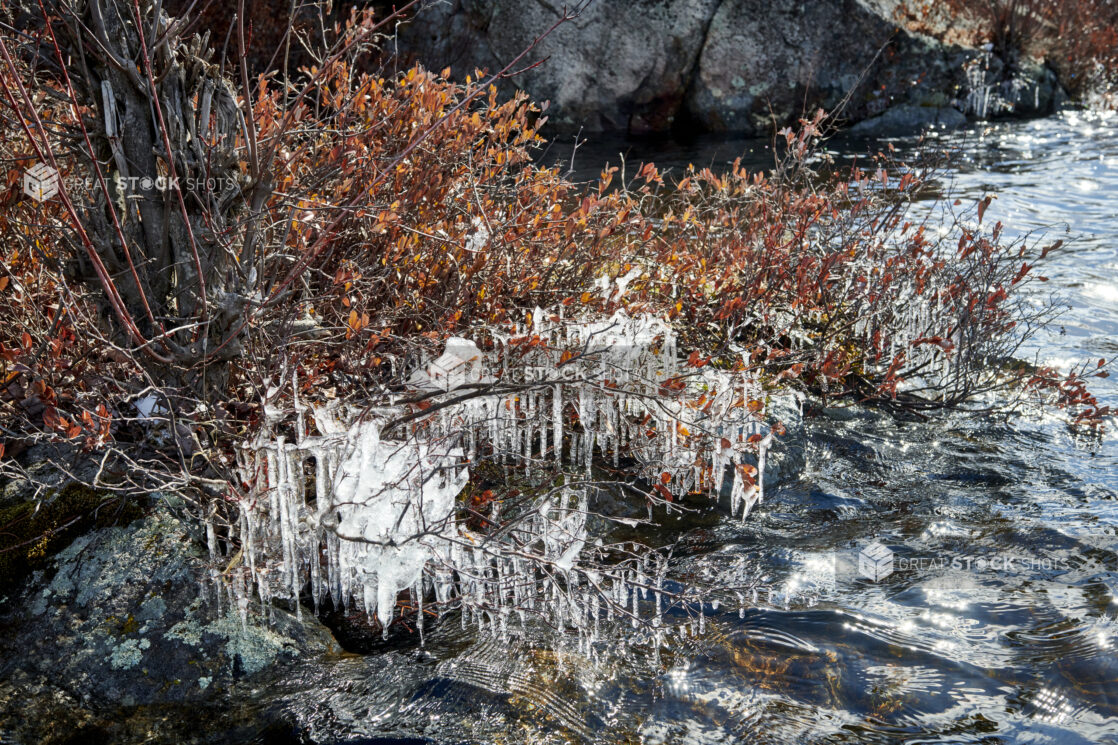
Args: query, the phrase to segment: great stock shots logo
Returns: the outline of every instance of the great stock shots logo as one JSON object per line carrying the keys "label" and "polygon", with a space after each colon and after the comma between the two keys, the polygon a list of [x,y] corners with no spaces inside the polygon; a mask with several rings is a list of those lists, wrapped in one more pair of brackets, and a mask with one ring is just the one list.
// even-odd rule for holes
{"label": "great stock shots logo", "polygon": [[1071,569],[1071,560],[1067,556],[1016,551],[1012,553],[978,546],[950,548],[895,543],[888,547],[879,538],[868,538],[844,549],[819,552],[792,550],[789,555],[793,569],[784,588],[777,588],[777,594],[792,592],[816,598],[831,597],[862,585],[873,584],[903,586],[907,584],[917,584],[925,588],[944,588],[953,590],[980,585],[992,574],[1011,575],[1027,575],[1038,572],[1057,577]]}
{"label": "great stock shots logo", "polygon": [[55,169],[44,163],[37,163],[25,171],[23,179],[23,190],[30,198],[38,202],[42,202],[49,199],[58,193],[60,185],[59,174]]}
{"label": "great stock shots logo", "polygon": [[858,552],[858,574],[874,582],[880,581],[894,572],[894,552],[879,542],[875,541]]}
{"label": "great stock shots logo", "polygon": [[[231,177],[219,177],[123,176],[116,172],[105,178],[116,194],[132,197],[142,197],[146,195],[167,193],[173,191],[219,193],[235,189],[238,183]],[[63,178],[55,168],[40,162],[27,169],[23,176],[23,192],[36,202],[44,202],[56,196],[64,186],[69,194],[87,192],[98,187],[99,182],[93,179],[70,176]]]}

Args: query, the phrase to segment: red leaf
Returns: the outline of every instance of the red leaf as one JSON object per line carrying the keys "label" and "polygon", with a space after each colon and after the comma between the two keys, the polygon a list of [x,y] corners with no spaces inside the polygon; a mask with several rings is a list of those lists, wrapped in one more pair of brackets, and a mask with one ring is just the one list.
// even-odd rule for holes
{"label": "red leaf", "polygon": [[988,195],[978,203],[977,213],[978,215],[978,221],[981,223],[983,219],[985,211],[986,211],[994,197],[993,195]]}
{"label": "red leaf", "polygon": [[57,429],[61,421],[56,409],[52,406],[46,406],[43,410],[42,415],[42,419],[45,426],[51,429]]}
{"label": "red leaf", "polygon": [[1050,251],[1059,249],[1063,244],[1064,241],[1061,239],[1050,245],[1045,247],[1042,251],[1040,258],[1044,259]]}

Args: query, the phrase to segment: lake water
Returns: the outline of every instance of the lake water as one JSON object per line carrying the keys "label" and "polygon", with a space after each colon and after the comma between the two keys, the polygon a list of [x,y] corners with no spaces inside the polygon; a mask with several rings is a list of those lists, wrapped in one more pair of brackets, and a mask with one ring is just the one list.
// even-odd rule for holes
{"label": "lake water", "polygon": [[[296,675],[250,693],[261,719],[288,723],[256,735],[259,741],[369,742],[618,743],[1118,743],[1118,438],[1113,429],[1100,438],[1076,438],[1057,417],[992,422],[950,416],[930,423],[901,423],[867,410],[810,417],[785,439],[762,504],[744,523],[727,516],[725,505],[668,524],[658,538],[677,541],[676,576],[751,578],[759,589],[755,599],[704,608],[705,625],[654,652],[639,635],[621,634],[590,657],[551,635],[528,633],[498,641],[446,622],[428,631],[425,647],[406,646],[308,664]],[[1042,268],[1068,309],[1030,348],[1044,361],[1060,364],[1118,355],[1118,117],[1068,113],[1043,120],[990,124],[932,138],[931,147],[959,151],[943,182],[965,200],[998,194],[987,215],[1016,231],[1043,230],[1071,241]],[[747,161],[761,167],[769,156],[763,143],[701,140],[687,145],[661,142],[624,145],[633,168],[646,158],[668,166],[725,164],[741,149],[753,150]],[[857,555],[875,540],[893,552],[893,572],[874,581],[858,574]],[[616,164],[618,143],[602,143],[575,153],[575,175],[592,176],[607,159]],[[1118,405],[1117,375],[1094,386],[1104,403]],[[841,142],[832,144],[839,158],[871,143]],[[914,152],[914,140],[893,141],[901,155]]]}

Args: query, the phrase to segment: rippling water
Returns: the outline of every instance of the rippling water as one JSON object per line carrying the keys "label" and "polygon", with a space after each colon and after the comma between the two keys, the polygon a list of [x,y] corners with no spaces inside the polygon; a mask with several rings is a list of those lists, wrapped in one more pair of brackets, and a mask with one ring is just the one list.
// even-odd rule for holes
{"label": "rippling water", "polygon": [[[749,572],[761,589],[755,602],[706,608],[705,628],[675,638],[657,654],[639,636],[603,646],[591,657],[544,635],[495,641],[445,622],[428,635],[424,649],[402,648],[308,664],[301,674],[255,694],[258,707],[291,722],[291,735],[320,742],[679,743],[1118,743],[1118,436],[1079,441],[1055,418],[1006,422],[950,419],[915,426],[861,410],[810,419],[785,444],[764,503],[743,523],[728,518],[723,508],[668,525],[680,539],[680,575]],[[961,151],[947,177],[963,197],[999,196],[987,214],[1015,231],[1044,230],[1074,240],[1043,269],[1069,309],[1032,347],[1044,361],[1062,364],[1118,354],[1118,119],[1070,112],[1050,119],[990,125],[939,137],[933,146]],[[688,147],[662,145],[629,156],[674,164],[718,165],[746,145],[767,156],[757,143],[700,142]],[[856,552],[875,540],[894,551],[894,572],[876,582],[856,577]],[[599,148],[575,156],[595,172],[610,153]],[[1104,403],[1118,404],[1113,378],[1095,387]],[[912,152],[913,141],[896,140],[900,153]]]}

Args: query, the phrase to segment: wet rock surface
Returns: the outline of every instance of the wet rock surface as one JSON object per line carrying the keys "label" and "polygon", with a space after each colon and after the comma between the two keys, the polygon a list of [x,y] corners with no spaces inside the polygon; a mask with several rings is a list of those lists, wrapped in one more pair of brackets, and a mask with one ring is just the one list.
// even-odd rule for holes
{"label": "wet rock surface", "polygon": [[209,586],[203,552],[180,521],[162,506],[128,526],[99,529],[77,538],[17,590],[10,592],[0,607],[0,713],[5,741],[45,743],[181,739],[196,742],[202,731],[253,734],[283,721],[279,713],[273,721],[254,710],[250,718],[239,723],[238,702],[250,699],[253,684],[301,659],[332,653],[335,647],[331,634],[308,613],[299,618],[277,608],[271,625],[251,611],[244,618]]}
{"label": "wet rock surface", "polygon": [[957,109],[949,106],[938,107],[934,106],[923,106],[907,103],[892,107],[878,116],[858,122],[851,129],[851,134],[863,136],[881,136],[902,135],[932,127],[943,129],[955,129],[968,123],[966,116]]}

